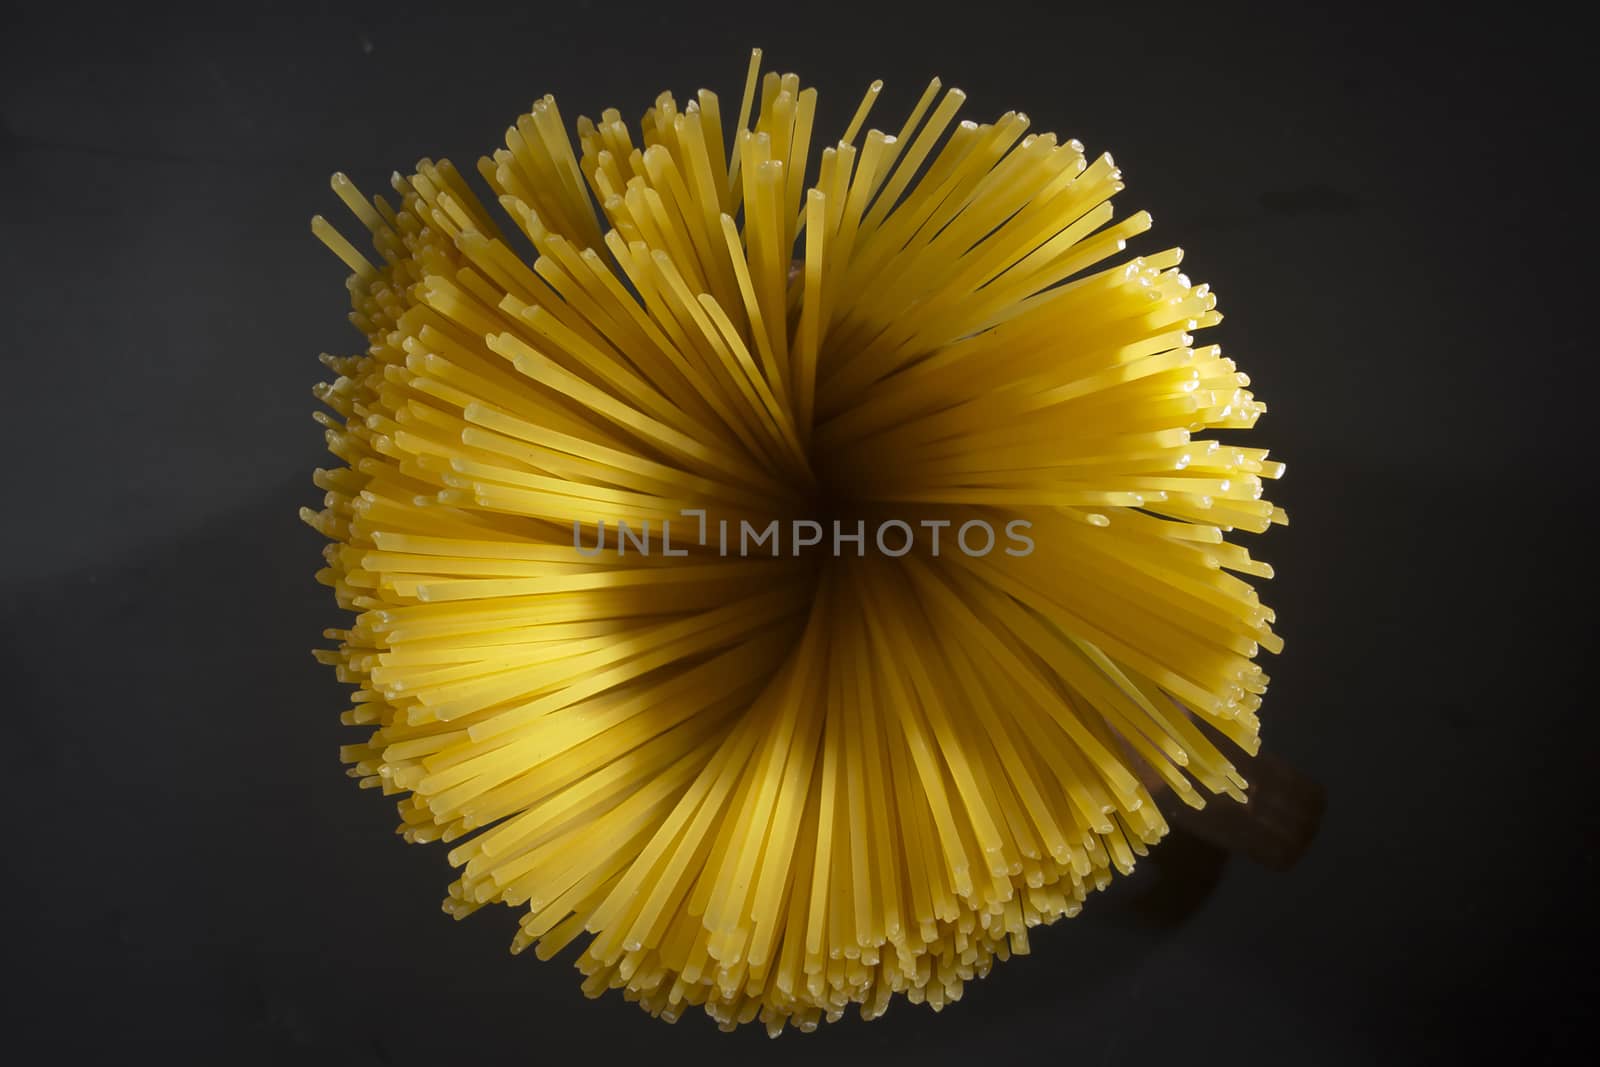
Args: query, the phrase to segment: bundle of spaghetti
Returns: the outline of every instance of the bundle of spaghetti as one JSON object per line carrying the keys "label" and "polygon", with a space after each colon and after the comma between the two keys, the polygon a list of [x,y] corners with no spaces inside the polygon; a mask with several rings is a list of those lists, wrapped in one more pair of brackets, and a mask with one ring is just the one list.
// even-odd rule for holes
{"label": "bundle of spaghetti", "polygon": [[[1150,215],[1113,216],[1119,169],[1009,111],[988,124],[956,119],[965,95],[934,80],[893,135],[864,127],[882,84],[873,83],[839,141],[814,147],[816,92],[791,74],[761,73],[757,51],[731,127],[714,93],[658,97],[633,133],[615,110],[577,121],[574,143],[552,97],[536,102],[477,169],[502,214],[450,162],[425,160],[370,199],[340,174],[332,186],[371,241],[366,254],[319,216],[312,229],[344,262],[362,353],[322,359],[335,377],[315,390],[336,468],[316,472],[325,505],[303,516],[329,539],[320,576],[354,619],[319,656],[356,689],[344,722],[368,731],[341,754],[360,784],[397,797],[404,839],[446,842],[457,874],[443,907],[458,918],[497,902],[522,913],[512,947],[548,958],[578,940],[586,993],[615,989],[668,1021],[697,1005],[727,1029],[748,1021],[810,1029],[853,1005],[875,1018],[897,993],[939,1009],[1029,940],[1029,928],[1074,914],[1166,832],[1152,788],[1198,808],[1214,793],[1242,801],[1246,782],[1225,749],[1255,753],[1265,675],[1253,657],[1281,646],[1249,578],[1272,573],[1224,535],[1287,521],[1261,490],[1284,469],[1263,451],[1198,435],[1251,427],[1264,409],[1233,362],[1193,336],[1220,321],[1214,295],[1179,272],[1178,249],[1117,261]],[[729,554],[686,511],[714,524],[893,516],[946,537],[898,556],[856,550]],[[617,523],[673,535],[675,549],[582,551],[573,534]],[[957,551],[958,527],[1027,521],[1033,553]]]}

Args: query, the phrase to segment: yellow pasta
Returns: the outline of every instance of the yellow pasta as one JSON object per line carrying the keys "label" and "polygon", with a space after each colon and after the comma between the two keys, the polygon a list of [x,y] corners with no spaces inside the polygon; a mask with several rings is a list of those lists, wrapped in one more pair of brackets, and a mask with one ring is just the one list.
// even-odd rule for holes
{"label": "yellow pasta", "polygon": [[1114,217],[1119,170],[1009,111],[988,124],[960,118],[965,95],[933,81],[895,134],[866,127],[882,83],[872,83],[840,141],[824,145],[813,124],[817,95],[792,74],[762,73],[757,50],[731,128],[714,93],[658,97],[632,130],[613,109],[568,129],[552,97],[538,101],[476,169],[494,205],[450,162],[425,160],[371,199],[340,174],[332,186],[366,236],[365,252],[319,216],[312,230],[344,262],[362,353],[322,359],[335,377],[315,390],[335,467],[315,473],[325,503],[303,517],[329,539],[320,576],[354,619],[320,655],[356,692],[343,721],[366,732],[341,754],[360,784],[397,797],[405,840],[446,842],[456,874],[443,908],[457,919],[495,902],[522,913],[511,948],[547,958],[578,942],[585,993],[615,989],[667,1021],[699,1006],[726,1029],[744,1022],[808,1030],[854,1005],[873,1018],[897,995],[942,1009],[997,960],[1028,949],[1028,928],[1072,914],[1166,833],[1151,787],[1194,806],[1247,788],[1227,750],[1254,753],[1266,676],[1253,659],[1281,645],[1250,581],[1272,571],[1224,536],[1287,521],[1261,494],[1284,465],[1205,431],[1249,429],[1264,410],[1233,363],[1194,335],[1220,321],[1214,295],[1179,272],[1179,250],[1119,259],[1150,216]]}

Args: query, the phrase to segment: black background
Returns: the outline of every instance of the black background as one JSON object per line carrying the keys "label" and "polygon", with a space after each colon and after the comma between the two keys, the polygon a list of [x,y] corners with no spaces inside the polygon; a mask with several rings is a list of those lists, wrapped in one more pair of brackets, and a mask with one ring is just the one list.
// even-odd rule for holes
{"label": "black background", "polygon": [[[195,13],[26,5],[4,15],[0,191],[3,195],[3,602],[6,1011],[17,1015],[2,1041],[23,1055],[108,1060],[150,1048],[213,1062],[502,1063],[621,1056],[716,1062],[969,1062],[975,1057],[1097,1063],[1399,1063],[1479,1053],[1561,1058],[1585,1019],[1595,819],[1585,792],[1595,761],[1576,679],[1589,654],[1591,467],[1579,434],[1594,385],[1590,186],[1577,170],[1592,132],[1574,29],[1525,4],[1481,22],[1443,5],[1360,14],[1139,4],[1056,6],[605,5],[570,2],[481,16],[381,9]],[[1130,186],[1120,203],[1152,210],[1157,227],[1138,250],[1183,244],[1189,274],[1214,284],[1229,320],[1215,333],[1272,408],[1255,435],[1290,466],[1275,495],[1295,520],[1260,543],[1286,644],[1264,713],[1267,744],[1328,786],[1322,837],[1294,872],[1274,875],[1234,858],[1192,915],[1160,921],[1143,905],[1172,871],[1148,864],[935,1016],[903,1002],[870,1026],[852,1016],[814,1035],[720,1034],[698,1013],[669,1029],[613,995],[587,1002],[569,963],[508,957],[513,915],[492,908],[457,926],[437,910],[447,870],[442,849],[399,843],[390,801],[354,789],[337,761],[341,688],[305,651],[338,616],[312,576],[321,540],[294,513],[319,499],[308,474],[327,459],[310,414],[317,352],[354,350],[341,266],[307,232],[311,213],[341,211],[326,182],[340,168],[370,192],[423,155],[470,164],[538,94],[556,92],[568,118],[617,105],[631,122],[662,88],[737,96],[749,46],[821,89],[819,135],[840,129],[871,78],[889,80],[874,120],[896,124],[931,74],[967,89],[969,118],[1025,108],[1035,125],[1115,153]]]}

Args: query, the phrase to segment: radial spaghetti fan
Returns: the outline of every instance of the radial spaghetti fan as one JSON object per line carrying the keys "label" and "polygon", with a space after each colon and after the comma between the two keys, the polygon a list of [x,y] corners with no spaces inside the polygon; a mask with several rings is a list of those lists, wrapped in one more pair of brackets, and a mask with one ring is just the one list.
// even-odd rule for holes
{"label": "radial spaghetti fan", "polygon": [[312,229],[344,262],[364,353],[323,359],[336,379],[315,389],[336,468],[315,473],[326,504],[304,518],[330,539],[321,578],[355,619],[321,658],[358,689],[343,721],[371,732],[341,754],[360,784],[397,796],[404,839],[450,843],[450,915],[501,902],[522,912],[512,947],[549,957],[580,938],[585,992],[615,988],[668,1021],[698,1004],[726,1028],[753,1020],[808,1029],[855,1004],[873,1018],[899,993],[939,1009],[1009,953],[1027,951],[1029,927],[1070,915],[1167,831],[1150,788],[1197,807],[1206,793],[1243,800],[1246,783],[1222,749],[1254,751],[1265,676],[1252,657],[1281,646],[1248,577],[1271,572],[1223,535],[1285,521],[1261,490],[1282,468],[1262,451],[1195,435],[1251,427],[1262,410],[1234,363],[1193,335],[1219,321],[1213,294],[1178,271],[1178,249],[1112,263],[1150,216],[1113,217],[1119,169],[1009,112],[986,124],[956,120],[965,95],[932,82],[896,134],[864,129],[882,83],[872,84],[839,141],[814,150],[815,90],[761,68],[754,55],[731,137],[715,94],[657,98],[634,133],[612,109],[568,132],[552,97],[536,102],[477,169],[499,212],[449,162],[425,160],[370,200],[339,174],[332,185],[371,239],[365,255],[319,216]]}

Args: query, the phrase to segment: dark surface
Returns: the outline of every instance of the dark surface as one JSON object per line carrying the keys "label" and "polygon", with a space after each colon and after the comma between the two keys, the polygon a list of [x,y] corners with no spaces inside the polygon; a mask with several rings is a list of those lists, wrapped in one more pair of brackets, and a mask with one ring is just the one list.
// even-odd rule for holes
{"label": "dark surface", "polygon": [[[1576,683],[1590,643],[1590,528],[1576,521],[1593,479],[1577,452],[1592,333],[1588,273],[1576,260],[1592,190],[1579,187],[1581,65],[1530,7],[1505,24],[1473,23],[1433,6],[1424,33],[1396,14],[1363,23],[1132,5],[1114,18],[1010,13],[985,2],[964,15],[795,5],[761,18],[695,5],[671,17],[586,4],[525,6],[508,18],[266,15],[229,22],[120,9],[98,20],[51,5],[9,12],[0,49],[5,495],[3,594],[8,832],[5,861],[8,1062],[107,1060],[153,1048],[208,1062],[501,1063],[616,1055],[710,1062],[855,1062],[1392,1063],[1476,1054],[1575,1059],[1591,932],[1593,732]],[[819,131],[838,130],[873,76],[890,80],[875,119],[897,122],[929,74],[966,89],[974,118],[1021,106],[1045,129],[1114,151],[1130,182],[1122,203],[1154,212],[1154,248],[1181,242],[1230,317],[1217,333],[1272,407],[1258,434],[1291,469],[1274,494],[1295,520],[1262,543],[1285,641],[1264,715],[1267,745],[1328,787],[1322,836],[1292,873],[1276,875],[1181,838],[979,984],[940,1017],[902,1002],[871,1026],[852,1017],[813,1036],[720,1035],[698,1014],[669,1029],[613,996],[586,1002],[570,965],[507,956],[513,914],[494,908],[457,925],[436,910],[447,876],[443,849],[400,844],[390,801],[354,789],[336,760],[342,692],[305,651],[338,616],[312,577],[320,539],[294,517],[325,454],[310,415],[317,351],[353,349],[340,267],[307,232],[310,214],[338,210],[326,176],[341,167],[369,190],[423,154],[470,163],[537,94],[556,92],[569,118],[615,104],[633,120],[661,88],[736,96],[749,46],[821,88]],[[1216,887],[1186,916],[1183,885]]]}

